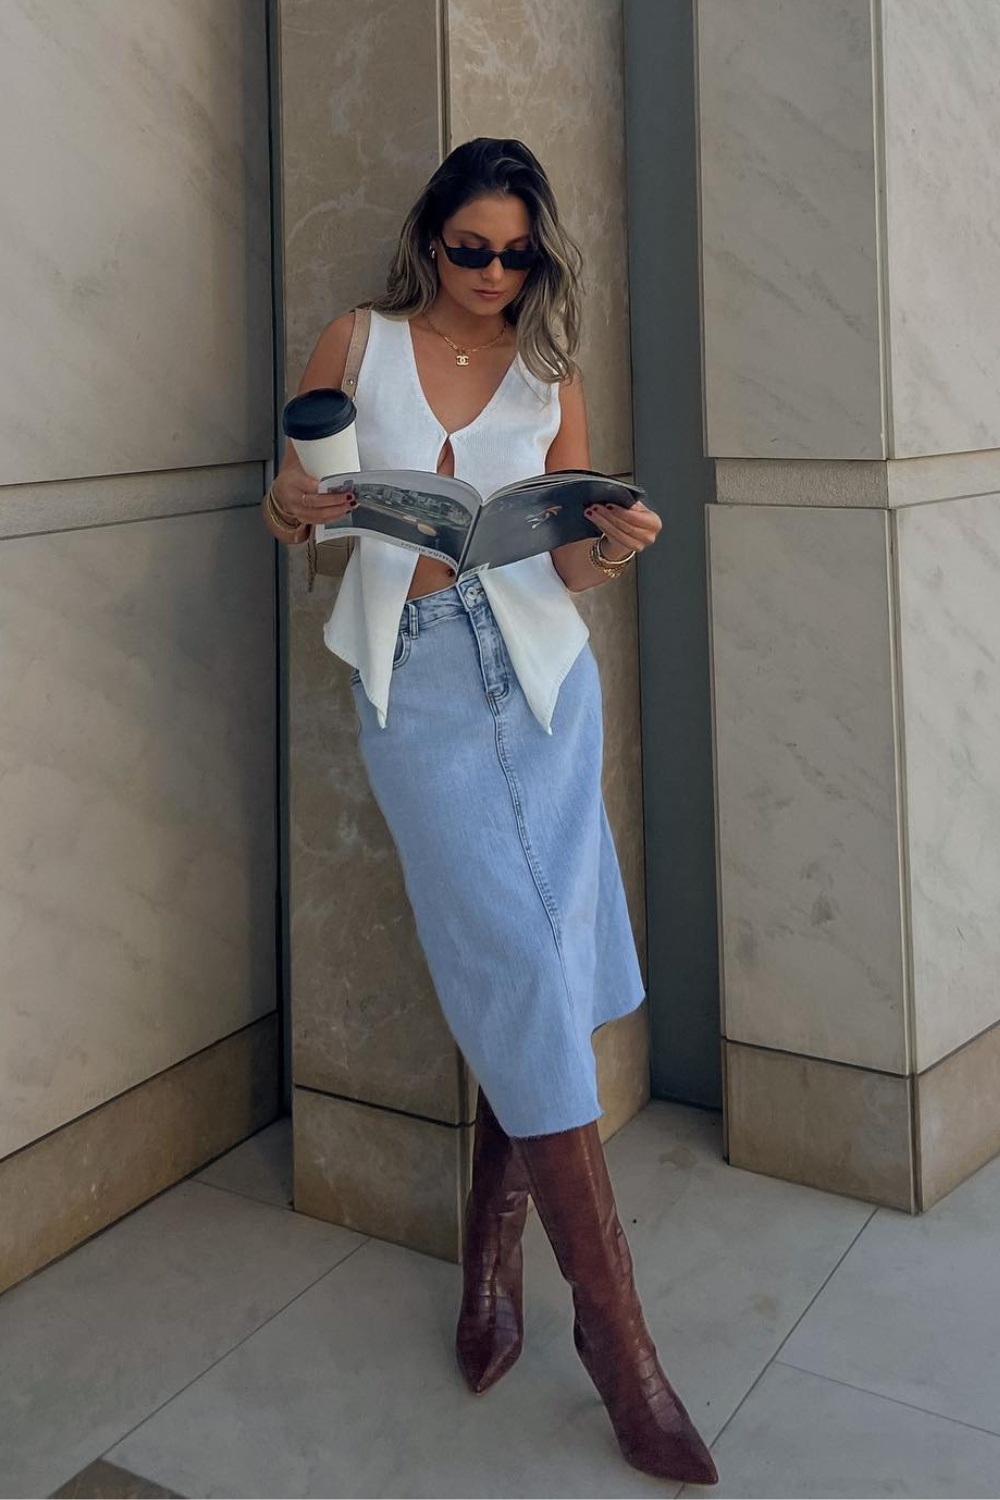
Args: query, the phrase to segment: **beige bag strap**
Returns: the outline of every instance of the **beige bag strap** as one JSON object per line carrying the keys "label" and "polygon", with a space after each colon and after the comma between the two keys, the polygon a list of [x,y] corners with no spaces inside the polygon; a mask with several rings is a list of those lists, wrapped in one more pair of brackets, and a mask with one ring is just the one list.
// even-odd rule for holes
{"label": "beige bag strap", "polygon": [[[349,537],[325,542],[321,554],[315,541],[314,534],[310,533],[307,544],[309,570],[308,577],[308,591],[312,592],[317,573],[321,572],[326,576],[338,576],[342,574],[353,549],[353,538]],[[341,388],[353,399],[356,389],[358,377],[368,342],[371,319],[371,307],[367,305],[355,308],[354,324],[346,358],[344,375]]]}
{"label": "beige bag strap", "polygon": [[369,336],[371,317],[371,307],[366,305],[355,309],[353,330],[347,354],[342,388],[352,399],[355,393],[359,371],[366,349]]}

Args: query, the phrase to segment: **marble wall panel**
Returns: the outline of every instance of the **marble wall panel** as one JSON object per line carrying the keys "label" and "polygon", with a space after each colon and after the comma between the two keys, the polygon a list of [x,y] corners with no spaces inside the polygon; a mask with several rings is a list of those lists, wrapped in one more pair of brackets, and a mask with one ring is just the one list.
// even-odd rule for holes
{"label": "marble wall panel", "polygon": [[704,352],[707,452],[726,457],[870,458],[883,456],[876,219],[876,176],[870,0],[697,0],[702,220]]}
{"label": "marble wall panel", "polygon": [[251,463],[148,472],[110,479],[106,476],[63,482],[0,486],[0,539],[111,524],[251,505],[258,506],[265,487],[265,465],[259,461]]}
{"label": "marble wall panel", "polygon": [[315,340],[327,321],[380,292],[404,215],[440,160],[438,0],[279,0],[282,136],[281,189],[282,193],[286,386],[293,392]]}
{"label": "marble wall panel", "polygon": [[[337,583],[321,578],[312,596],[307,593],[304,557],[289,558],[289,823],[293,1076],[300,1085],[451,1122],[468,1116],[468,1089],[462,1065],[444,1023],[417,938],[395,850],[370,791],[357,747],[357,720],[347,683],[348,669],[323,645],[322,626],[335,601]],[[440,160],[439,49],[436,0],[282,0],[279,7],[282,110],[282,192],[286,385],[292,392],[317,336],[328,320],[380,290],[405,211]]]}
{"label": "marble wall panel", "polygon": [[274,677],[272,548],[255,511],[233,510],[0,542],[0,944],[0,1155],[7,1154],[274,1009]]}
{"label": "marble wall panel", "polygon": [[265,6],[238,0],[167,0],[137,5],[128,0],[9,0],[0,17],[0,174],[4,183],[4,232],[0,242],[0,323],[9,357],[0,369],[0,484],[268,458],[272,444],[268,104]]}
{"label": "marble wall panel", "polygon": [[924,1211],[1000,1152],[1000,1026],[994,1026],[914,1079],[916,1139],[918,1155],[920,1206]]}
{"label": "marble wall panel", "polygon": [[593,1042],[596,1058],[601,1116],[598,1124],[602,1140],[607,1140],[649,1103],[651,1088],[649,1061],[650,1043],[650,1014],[648,1000],[635,1012],[603,1026],[594,1034]]}
{"label": "marble wall panel", "polygon": [[321,632],[337,585],[321,578],[312,597],[306,594],[302,576],[306,560],[298,553],[290,560],[292,585],[300,597],[291,621],[289,701],[290,894],[293,1072],[296,1084],[455,1123],[466,1110],[458,1058],[443,1018],[418,939],[394,845],[370,790],[357,745],[358,722],[348,683],[349,668],[326,649]]}
{"label": "marble wall panel", "polygon": [[897,460],[852,461],[737,459],[722,459],[715,462],[715,499],[726,504],[802,505],[895,509],[942,500],[1000,493],[1000,449]]}
{"label": "marble wall panel", "polygon": [[860,461],[769,459],[720,459],[714,465],[716,482],[714,499],[723,504],[753,505],[828,506],[839,508],[889,508],[889,465],[883,460]]}
{"label": "marble wall panel", "polygon": [[1000,578],[1000,493],[910,507],[897,513],[901,673],[906,759],[910,899],[912,918],[916,1067],[921,1071],[1000,1019]]}
{"label": "marble wall panel", "polygon": [[452,1126],[296,1087],[293,1094],[294,1162],[294,1206],[297,1211],[410,1247],[453,1262],[461,1258],[462,1208],[470,1173],[473,1130],[471,1126]]}
{"label": "marble wall panel", "polygon": [[908,1078],[763,1048],[725,1043],[726,1061],[728,1158],[731,1165],[910,1212],[916,1209],[912,1081]]}
{"label": "marble wall panel", "polygon": [[595,468],[622,474],[632,469],[631,397],[629,352],[622,3],[616,0],[510,0],[500,7],[490,0],[450,0],[447,9],[450,148],[476,136],[518,137],[536,153],[551,179],[564,220],[583,250],[586,288],[584,337],[579,357],[586,383]]}
{"label": "marble wall panel", "polygon": [[720,891],[726,1037],[897,1073],[907,1069],[887,546],[887,514],[873,511],[712,506],[709,517]]}
{"label": "marble wall panel", "polygon": [[1000,234],[1000,180],[996,168],[1000,147],[1000,9],[992,0],[883,0],[888,307],[892,378],[893,453],[900,457],[1000,447],[1000,403],[997,398],[997,351],[1000,346]]}
{"label": "marble wall panel", "polygon": [[1000,448],[975,452],[938,455],[887,463],[888,497],[890,507],[897,508],[934,501],[1000,493]]}

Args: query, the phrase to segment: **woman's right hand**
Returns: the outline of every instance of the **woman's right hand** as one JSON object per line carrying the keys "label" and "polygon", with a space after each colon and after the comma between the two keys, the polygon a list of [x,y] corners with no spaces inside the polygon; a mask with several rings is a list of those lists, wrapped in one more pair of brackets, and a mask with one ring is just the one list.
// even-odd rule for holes
{"label": "woman's right hand", "polygon": [[338,490],[319,494],[319,481],[305,471],[294,458],[277,474],[272,487],[273,498],[282,512],[304,524],[315,525],[340,519],[357,504],[352,490]]}

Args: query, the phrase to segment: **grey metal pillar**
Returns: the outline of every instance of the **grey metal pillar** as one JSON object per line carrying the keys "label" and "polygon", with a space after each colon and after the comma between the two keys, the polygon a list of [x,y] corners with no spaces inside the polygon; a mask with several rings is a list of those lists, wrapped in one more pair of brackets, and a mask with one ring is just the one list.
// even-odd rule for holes
{"label": "grey metal pillar", "polygon": [[641,567],[639,598],[649,975],[652,1019],[652,1090],[654,1095],[712,1106],[721,1104],[719,999],[712,756],[704,508],[713,495],[713,467],[704,457],[701,361],[694,24],[692,0],[625,0],[631,310],[636,473],[664,518],[664,533]]}

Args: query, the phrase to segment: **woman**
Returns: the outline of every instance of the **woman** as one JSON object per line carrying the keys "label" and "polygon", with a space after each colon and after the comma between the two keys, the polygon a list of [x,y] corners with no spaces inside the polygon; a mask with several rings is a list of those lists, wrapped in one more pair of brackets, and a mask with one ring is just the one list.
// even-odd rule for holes
{"label": "woman", "polygon": [[[465,1213],[464,1293],[456,1338],[459,1365],[472,1391],[484,1392],[514,1364],[522,1344],[521,1240],[529,1192],[574,1295],[576,1347],[606,1406],[625,1457],[637,1468],[670,1480],[715,1483],[713,1460],[663,1373],[644,1322],[600,1142],[593,1029],[638,1007],[644,995],[616,856],[601,796],[601,699],[596,664],[571,595],[606,583],[655,540],[662,524],[651,509],[638,505],[588,510],[600,538],[460,580],[441,562],[368,536],[358,538],[325,636],[329,648],[350,662],[361,746],[373,790],[397,846],[424,951],[449,1027],[480,1083],[471,1189]],[[386,294],[375,303],[355,395],[362,468],[434,470],[468,480],[483,494],[538,471],[590,467],[584,390],[573,362],[580,318],[579,253],[560,224],[550,184],[533,154],[518,141],[478,139],[456,149],[433,176],[404,223]],[[354,502],[350,492],[322,495],[289,450],[264,507],[269,530],[282,542],[299,545],[319,521],[342,517]],[[325,328],[307,365],[299,391],[341,385],[354,324],[352,312]]]}

